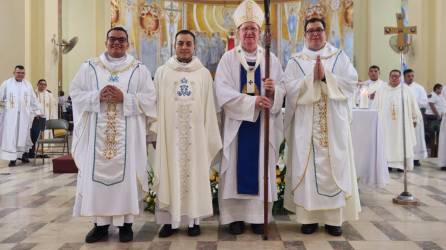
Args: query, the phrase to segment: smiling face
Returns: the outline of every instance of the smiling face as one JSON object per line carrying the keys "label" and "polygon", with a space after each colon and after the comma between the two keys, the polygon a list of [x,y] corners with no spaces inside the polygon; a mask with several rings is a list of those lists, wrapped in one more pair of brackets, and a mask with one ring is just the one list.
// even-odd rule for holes
{"label": "smiling face", "polygon": [[128,39],[125,32],[117,30],[112,30],[109,34],[107,38],[106,45],[108,55],[114,58],[120,58],[124,56],[129,46]]}
{"label": "smiling face", "polygon": [[319,21],[314,21],[316,22],[311,22],[307,24],[305,32],[305,40],[307,47],[311,50],[316,51],[322,49],[325,45],[326,41],[326,37],[325,30],[322,23]]}
{"label": "smiling face", "polygon": [[179,34],[176,38],[175,47],[176,57],[177,55],[178,60],[183,61],[189,61],[193,56],[195,49],[194,38],[189,34]]}
{"label": "smiling face", "polygon": [[47,87],[47,84],[45,80],[40,80],[37,85],[38,90],[39,92],[43,92]]}
{"label": "smiling face", "polygon": [[392,87],[396,87],[400,84],[400,80],[401,74],[397,71],[392,71],[389,75],[389,83]]}
{"label": "smiling face", "polygon": [[238,29],[238,34],[239,40],[243,49],[244,50],[248,52],[253,52],[257,49],[257,45],[260,37],[260,27],[254,22],[244,22]]}

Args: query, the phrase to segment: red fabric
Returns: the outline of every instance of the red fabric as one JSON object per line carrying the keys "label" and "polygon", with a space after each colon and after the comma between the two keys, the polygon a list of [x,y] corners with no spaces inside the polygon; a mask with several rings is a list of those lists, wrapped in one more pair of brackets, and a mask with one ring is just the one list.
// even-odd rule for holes
{"label": "red fabric", "polygon": [[70,155],[65,155],[60,157],[52,159],[53,165],[53,173],[76,173],[79,171],[78,170],[73,159]]}

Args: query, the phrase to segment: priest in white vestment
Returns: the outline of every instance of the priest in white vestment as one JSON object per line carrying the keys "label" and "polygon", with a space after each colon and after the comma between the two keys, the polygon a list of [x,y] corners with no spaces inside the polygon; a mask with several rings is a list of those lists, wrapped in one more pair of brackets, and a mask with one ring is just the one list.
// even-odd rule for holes
{"label": "priest in white vestment", "polygon": [[434,117],[438,120],[441,120],[440,127],[438,147],[438,158],[437,165],[441,170],[446,171],[446,118],[444,118],[446,111],[446,99],[443,94],[445,91],[443,85],[438,83],[434,85],[433,90],[429,99],[429,105],[426,111],[426,115],[431,115],[429,116]]}
{"label": "priest in white vestment", "polygon": [[[33,146],[29,153],[29,157],[34,157],[35,149],[35,144],[38,138],[40,131],[40,127],[45,125],[45,121],[51,119],[58,119],[58,101],[51,92],[47,89],[47,83],[45,79],[40,79],[37,84],[37,88],[35,91],[38,101],[42,107],[45,118],[38,117],[34,118],[31,130],[31,139],[33,143]],[[52,131],[48,130],[44,130],[44,139],[52,138]]]}
{"label": "priest in white vestment", "polygon": [[379,78],[380,74],[380,69],[377,65],[373,65],[369,67],[368,75],[370,80],[358,83],[357,87],[355,91],[355,96],[354,100],[355,100],[356,107],[361,108],[369,108],[372,106],[375,94],[378,89],[386,83]]}
{"label": "priest in white vestment", "polygon": [[346,53],[336,48],[326,41],[325,24],[324,19],[310,8],[306,11],[305,32],[305,48],[290,59],[286,68],[284,80],[287,92],[285,110],[285,136],[288,148],[287,169],[285,197],[285,207],[289,210],[295,212],[297,222],[302,224],[301,232],[305,234],[313,234],[319,227],[319,223],[324,224],[327,232],[334,236],[340,236],[342,232],[341,224],[347,220],[357,220],[360,206],[350,127],[351,121],[351,110],[348,102],[353,95],[358,80],[357,73]]}
{"label": "priest in white vestment", "polygon": [[417,141],[415,129],[421,119],[421,113],[415,98],[406,84],[400,84],[400,80],[401,74],[399,70],[392,70],[389,75],[389,83],[377,91],[375,97],[374,108],[378,110],[379,114],[379,118],[384,132],[384,142],[385,156],[390,169],[398,168],[400,172],[404,170],[403,121],[402,92],[404,99],[404,118],[406,149],[406,166],[408,170],[413,170],[414,147]]}
{"label": "priest in white vestment", "polygon": [[93,217],[94,228],[88,233],[85,240],[88,244],[107,238],[109,225],[119,226],[119,241],[124,242],[131,241],[133,237],[132,224],[135,216],[139,214],[139,200],[143,198],[141,191],[148,191],[148,177],[146,139],[146,129],[147,119],[152,120],[156,118],[156,94],[149,70],[132,56],[126,53],[129,46],[127,31],[120,27],[114,27],[108,31],[106,45],[107,51],[96,58],[91,59],[83,63],[71,83],[70,89],[73,105],[74,131],[73,135],[72,156],[79,170],[74,211],[74,216],[88,216]]}
{"label": "priest in white vestment", "polygon": [[[403,74],[404,74],[404,82],[405,82],[416,99],[418,105],[420,110],[426,110],[428,103],[428,99],[427,94],[424,87],[414,81],[414,71],[411,69],[406,69]],[[419,120],[417,121],[417,125],[415,129],[416,137],[416,143],[414,147],[414,165],[417,166],[421,165],[419,161],[423,159],[427,158],[427,151],[425,139],[425,134],[423,116],[418,116]]]}
{"label": "priest in white vestment", "polygon": [[181,224],[188,226],[188,236],[196,236],[200,234],[200,219],[212,216],[213,212],[209,172],[211,164],[221,147],[221,140],[214,100],[213,81],[211,74],[194,55],[195,47],[195,37],[193,33],[187,30],[182,30],[175,35],[175,49],[176,55],[170,58],[164,65],[157,69],[154,82],[157,93],[157,112],[158,116],[157,125],[156,156],[154,168],[154,189],[157,194],[156,223],[164,225],[159,233],[159,237],[167,237],[175,233]]}
{"label": "priest in white vestment", "polygon": [[[264,202],[263,177],[264,168],[263,155],[264,127],[263,108],[270,108],[270,117],[269,160],[268,164],[270,180],[268,187],[268,196],[270,219],[272,218],[271,213],[272,202],[277,200],[277,193],[275,177],[275,166],[278,161],[279,147],[283,137],[282,133],[283,121],[281,110],[283,103],[284,89],[280,81],[283,73],[280,62],[276,56],[271,53],[270,79],[263,79],[265,74],[265,56],[264,49],[259,46],[260,30],[264,18],[264,14],[260,7],[252,0],[246,0],[241,3],[235,11],[233,16],[237,29],[240,45],[230,50],[224,54],[218,65],[214,83],[217,105],[222,117],[222,132],[223,146],[222,161],[220,169],[219,197],[220,217],[220,224],[229,224],[229,230],[231,234],[240,234],[244,232],[244,222],[251,223],[251,227],[254,233],[263,234],[263,206]],[[272,100],[264,96],[265,89],[274,94]]]}
{"label": "priest in white vestment", "polygon": [[14,76],[3,82],[0,86],[0,101],[3,107],[0,118],[0,159],[9,161],[9,166],[12,167],[16,166],[16,160],[20,159],[24,164],[29,162],[27,154],[32,145],[30,134],[30,130],[33,118],[36,116],[43,116],[41,107],[37,100],[31,84],[25,79],[25,68],[21,65],[17,65],[14,70]]}

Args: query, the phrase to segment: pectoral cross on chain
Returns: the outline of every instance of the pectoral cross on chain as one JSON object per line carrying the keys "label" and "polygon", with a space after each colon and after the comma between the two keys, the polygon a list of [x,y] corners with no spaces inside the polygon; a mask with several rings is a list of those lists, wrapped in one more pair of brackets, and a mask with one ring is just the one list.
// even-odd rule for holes
{"label": "pectoral cross on chain", "polygon": [[392,34],[397,34],[397,46],[398,48],[401,52],[405,50],[405,49],[408,45],[408,41],[405,39],[405,35],[414,34],[418,33],[417,32],[417,27],[415,26],[404,26],[403,18],[404,18],[402,14],[397,12],[396,16],[397,20],[397,27],[384,27],[384,31],[385,35]]}

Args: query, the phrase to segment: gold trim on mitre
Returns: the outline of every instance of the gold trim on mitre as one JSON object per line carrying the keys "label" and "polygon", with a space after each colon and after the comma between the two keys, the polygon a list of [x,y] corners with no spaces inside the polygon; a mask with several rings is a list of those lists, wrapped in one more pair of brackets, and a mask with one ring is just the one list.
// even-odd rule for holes
{"label": "gold trim on mitre", "polygon": [[304,12],[305,18],[305,20],[309,20],[315,18],[325,20],[325,15],[326,17],[327,10],[325,6],[318,3],[319,4],[311,5],[305,9],[305,14]]}
{"label": "gold trim on mitre", "polygon": [[243,23],[248,22],[254,22],[260,26],[258,27],[262,27],[264,20],[264,12],[256,2],[252,0],[245,0],[238,6],[234,12],[233,17],[234,22],[237,28],[241,26]]}

